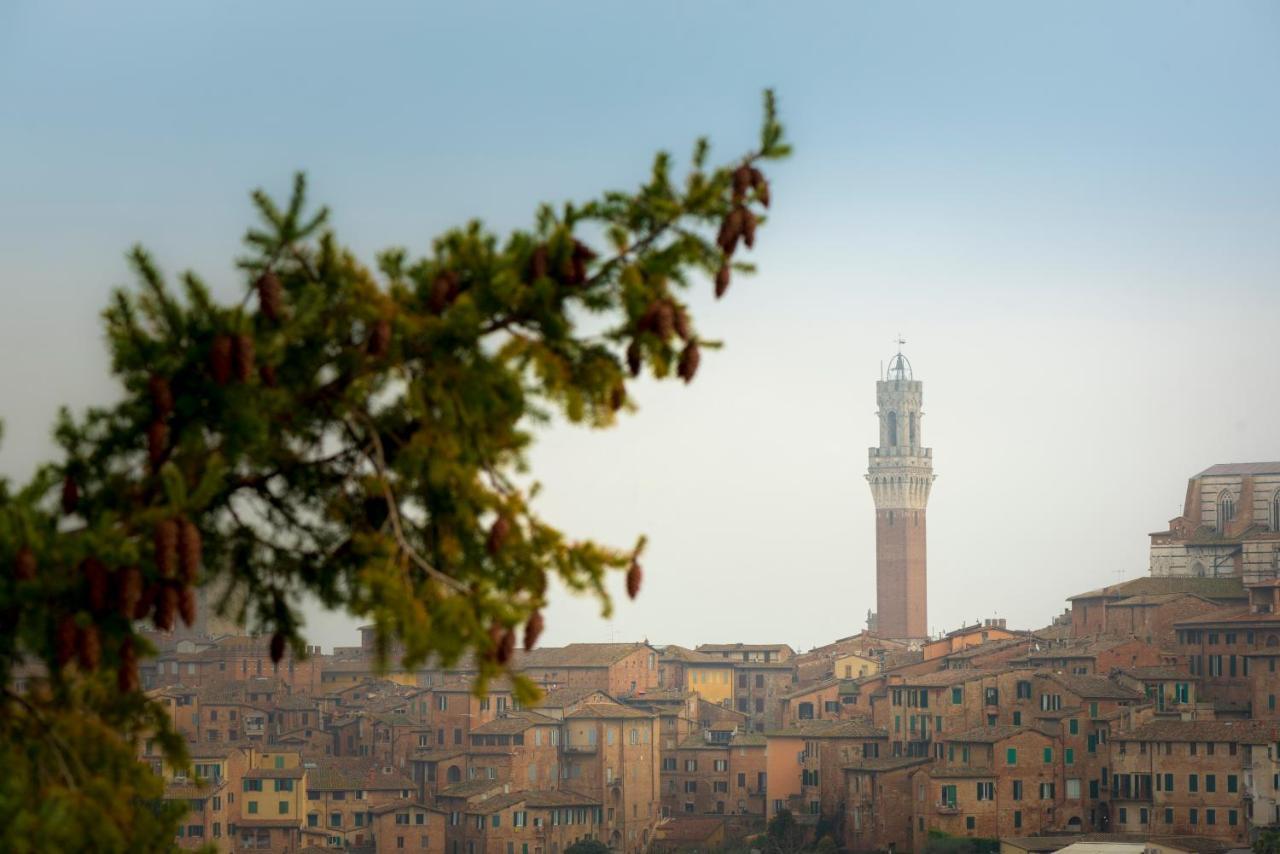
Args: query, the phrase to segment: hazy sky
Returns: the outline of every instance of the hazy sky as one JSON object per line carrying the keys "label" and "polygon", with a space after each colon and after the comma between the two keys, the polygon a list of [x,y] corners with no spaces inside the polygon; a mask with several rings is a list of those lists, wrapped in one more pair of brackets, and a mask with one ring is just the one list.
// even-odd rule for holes
{"label": "hazy sky", "polygon": [[[877,431],[873,385],[899,331],[925,392],[923,432],[938,474],[929,508],[929,624],[938,631],[993,615],[1025,628],[1046,624],[1071,594],[1146,572],[1147,535],[1179,512],[1187,477],[1215,462],[1280,459],[1280,12],[1275,2],[867,3],[642,2],[379,3],[263,2],[57,3],[0,1],[0,411],[6,424],[0,471],[22,477],[46,453],[55,407],[112,400],[98,316],[111,287],[126,280],[123,251],[140,239],[169,270],[194,267],[230,298],[242,285],[230,264],[250,215],[246,192],[259,184],[283,192],[294,169],[308,169],[316,197],[333,205],[340,236],[366,258],[387,245],[423,246],[444,227],[477,215],[502,230],[528,222],[538,200],[583,199],[603,188],[635,185],[659,146],[684,156],[696,134],[708,133],[724,158],[754,143],[762,87],[776,86],[797,156],[774,170],[774,215],[755,252],[763,272],[715,303],[704,286],[692,299],[702,332],[728,344],[707,356],[693,386],[637,387],[642,411],[613,432],[553,429],[534,454],[543,514],[570,531],[627,546],[640,531],[650,535],[645,592],[605,623],[590,602],[560,599],[548,614],[547,642],[647,638],[654,642],[783,641],[802,648],[858,631],[874,598],[874,509],[863,475]],[[312,613],[312,638],[326,646],[354,641],[349,617]]]}

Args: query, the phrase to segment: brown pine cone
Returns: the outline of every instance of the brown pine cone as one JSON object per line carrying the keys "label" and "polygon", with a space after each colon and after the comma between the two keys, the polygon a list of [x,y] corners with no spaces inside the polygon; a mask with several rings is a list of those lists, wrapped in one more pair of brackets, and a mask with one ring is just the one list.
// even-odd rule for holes
{"label": "brown pine cone", "polygon": [[100,614],[106,610],[108,599],[108,570],[104,563],[96,557],[88,557],[81,561],[80,567],[81,573],[85,579],[90,609],[94,614]]}
{"label": "brown pine cone", "polygon": [[194,583],[198,576],[201,562],[202,550],[202,543],[200,531],[194,523],[186,519],[182,519],[178,524],[178,562],[182,580],[189,585]]}
{"label": "brown pine cone", "polygon": [[136,566],[129,566],[116,571],[114,575],[117,612],[126,619],[136,618],[135,613],[143,596],[143,577],[140,569]]}
{"label": "brown pine cone", "polygon": [[549,269],[549,264],[548,251],[545,244],[539,244],[534,250],[530,257],[529,274],[531,281],[536,281],[547,276]]}
{"label": "brown pine cone", "polygon": [[764,207],[768,208],[770,203],[769,184],[761,172],[757,169],[751,169],[751,185],[756,190],[757,198]]}
{"label": "brown pine cone", "polygon": [[127,694],[139,690],[140,684],[138,669],[136,650],[131,636],[126,636],[121,642],[119,650],[119,662],[117,674],[117,686],[120,693]]}
{"label": "brown pine cone", "polygon": [[63,514],[70,515],[76,511],[79,501],[79,488],[74,478],[69,474],[64,477],[60,498]]}
{"label": "brown pine cone", "polygon": [[505,665],[510,662],[514,654],[516,642],[516,638],[515,631],[508,627],[503,633],[498,647],[497,658],[499,664]]}
{"label": "brown pine cone", "polygon": [[233,344],[230,336],[221,334],[214,337],[211,343],[210,356],[210,364],[213,378],[217,385],[224,386],[229,382],[232,375],[232,354]]}
{"label": "brown pine cone", "polygon": [[376,360],[385,357],[389,350],[392,329],[390,321],[385,318],[380,318],[374,324],[370,332],[366,347],[367,354]]}
{"label": "brown pine cone", "polygon": [[241,334],[234,337],[233,360],[236,379],[242,383],[249,383],[255,372],[255,343],[253,337],[248,334]]}
{"label": "brown pine cone", "polygon": [[620,382],[610,390],[609,403],[611,410],[616,412],[622,408],[626,401],[627,395],[626,389],[624,384]]}
{"label": "brown pine cone", "polygon": [[536,609],[526,622],[524,629],[524,649],[528,651],[534,648],[544,628],[544,621],[540,611]]}
{"label": "brown pine cone", "polygon": [[68,615],[61,618],[56,627],[55,642],[55,652],[57,664],[60,669],[69,663],[76,657],[77,649],[77,627],[74,618]]}
{"label": "brown pine cone", "polygon": [[153,470],[157,469],[168,455],[169,429],[165,422],[156,419],[149,426],[147,430],[147,446],[148,460]]}
{"label": "brown pine cone", "polygon": [[629,371],[632,377],[638,377],[640,373],[642,365],[642,355],[638,341],[634,340],[629,344],[626,354],[626,359]]}
{"label": "brown pine cone", "polygon": [[715,280],[715,296],[718,298],[722,297],[729,287],[731,275],[731,268],[727,257],[722,263],[717,273]]}
{"label": "brown pine cone", "polygon": [[34,553],[30,547],[25,545],[20,547],[14,558],[13,573],[16,581],[29,581],[35,578],[37,570],[37,561]]}
{"label": "brown pine cone", "polygon": [[640,590],[643,578],[643,572],[638,561],[633,560],[628,570],[626,577],[626,588],[629,598],[634,600],[637,596]]}
{"label": "brown pine cone", "polygon": [[575,240],[567,266],[567,274],[564,278],[564,283],[568,285],[580,285],[585,283],[587,279],[587,264],[597,257],[596,253],[583,243]]}
{"label": "brown pine cone", "polygon": [[440,314],[455,300],[459,292],[459,284],[457,275],[452,271],[446,270],[438,273],[433,282],[429,302],[429,307],[433,313]]}
{"label": "brown pine cone", "polygon": [[724,253],[731,256],[734,252],[744,227],[744,208],[739,205],[733,208],[723,221],[717,237],[717,243]]}
{"label": "brown pine cone", "polygon": [[170,584],[165,584],[159,590],[157,597],[153,619],[154,627],[161,631],[170,631],[174,626],[175,615],[180,605],[180,597],[176,588]]}
{"label": "brown pine cone", "polygon": [[755,216],[750,210],[745,210],[744,214],[742,234],[745,245],[749,249],[753,248],[754,244],[757,221]]}
{"label": "brown pine cone", "polygon": [[697,340],[689,342],[682,352],[678,364],[677,375],[687,383],[692,381],[698,369],[700,361],[700,353]]}
{"label": "brown pine cone", "polygon": [[101,640],[97,625],[90,624],[89,626],[80,628],[77,633],[77,655],[81,668],[87,671],[96,670],[101,660]]}
{"label": "brown pine cone", "polygon": [[670,302],[665,299],[657,302],[651,308],[654,312],[654,317],[652,323],[654,333],[663,340],[667,340],[674,334],[675,326],[675,312]]}
{"label": "brown pine cone", "polygon": [[275,367],[270,364],[262,363],[259,368],[259,377],[263,385],[269,388],[275,388],[277,384],[277,377]]}
{"label": "brown pine cone", "polygon": [[157,523],[153,533],[155,561],[160,574],[163,578],[173,578],[178,567],[178,553],[179,527],[176,521],[172,519],[162,519]]}
{"label": "brown pine cone", "polygon": [[158,419],[163,419],[172,411],[174,402],[171,388],[168,380],[161,375],[153,374],[148,381],[149,394],[152,405],[153,415]]}
{"label": "brown pine cone", "polygon": [[676,306],[674,309],[674,329],[676,334],[683,340],[688,341],[691,336],[691,329],[689,316],[683,306]]}
{"label": "brown pine cone", "polygon": [[271,270],[267,270],[258,278],[256,285],[259,301],[260,309],[263,315],[273,322],[279,322],[284,313],[284,298],[282,285],[278,278]]}
{"label": "brown pine cone", "polygon": [[273,663],[278,664],[284,658],[286,640],[284,634],[277,632],[272,635],[270,642],[270,656]]}
{"label": "brown pine cone", "polygon": [[135,620],[141,620],[146,619],[156,605],[161,590],[156,585],[144,585],[140,595],[133,609],[132,618]]}
{"label": "brown pine cone", "polygon": [[744,197],[747,189],[751,186],[752,180],[752,168],[745,164],[736,169],[733,173],[732,178],[732,194],[734,202],[740,202]]}
{"label": "brown pine cone", "polygon": [[486,542],[486,551],[490,556],[494,556],[500,551],[508,538],[511,530],[511,523],[506,516],[501,515],[492,523]]}
{"label": "brown pine cone", "polygon": [[184,586],[181,590],[179,595],[178,608],[179,613],[184,624],[189,627],[194,626],[197,618],[197,596],[195,588],[191,586]]}

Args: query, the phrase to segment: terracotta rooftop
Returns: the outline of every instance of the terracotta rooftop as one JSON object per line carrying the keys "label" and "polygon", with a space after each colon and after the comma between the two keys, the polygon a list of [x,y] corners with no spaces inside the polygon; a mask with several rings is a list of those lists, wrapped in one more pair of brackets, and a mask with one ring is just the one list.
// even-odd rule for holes
{"label": "terracotta rooftop", "polygon": [[505,716],[496,718],[472,728],[471,735],[505,735],[521,733],[534,726],[545,725],[558,725],[559,721],[553,718],[530,711],[521,710],[510,712]]}
{"label": "terracotta rooftop", "polygon": [[842,767],[847,771],[875,772],[896,770],[926,764],[932,760],[928,757],[920,757],[898,756],[896,757],[876,757],[856,759]]}
{"label": "terracotta rooftop", "polygon": [[1239,742],[1257,744],[1280,741],[1280,721],[1253,720],[1221,720],[1199,721],[1166,720],[1152,721],[1128,732],[1117,733],[1109,740],[1116,741],[1156,741]]}
{"label": "terracotta rooftop", "polygon": [[860,717],[842,720],[816,720],[800,721],[787,727],[766,731],[766,737],[839,738],[845,737],[864,738],[885,738],[888,734],[886,729],[876,727],[870,720]]}
{"label": "terracotta rooftop", "polygon": [[1238,463],[1216,464],[1198,473],[1196,477],[1232,475],[1253,475],[1280,474],[1280,462],[1255,462],[1253,463]]}
{"label": "terracotta rooftop", "polygon": [[356,790],[391,790],[414,789],[417,785],[402,771],[395,769],[386,774],[381,764],[368,758],[352,757],[324,757],[316,760],[314,768],[308,769],[307,789],[312,790],[337,791]]}
{"label": "terracotta rooftop", "polygon": [[438,791],[438,797],[449,797],[468,798],[487,793],[500,791],[502,784],[494,780],[482,778],[460,782],[450,785]]}
{"label": "terracotta rooftop", "polygon": [[1143,694],[1118,684],[1107,677],[1098,675],[1083,675],[1054,673],[1046,677],[1060,685],[1067,690],[1085,699],[1109,699],[1135,701],[1143,699]]}
{"label": "terracotta rooftop", "polygon": [[245,778],[260,779],[299,779],[307,773],[308,769],[299,766],[291,768],[259,768],[246,770],[243,775]]}
{"label": "terracotta rooftop", "polygon": [[1093,598],[1123,598],[1140,595],[1182,593],[1192,593],[1211,599],[1245,599],[1247,595],[1240,580],[1236,578],[1216,578],[1185,576],[1144,576],[1132,580],[1068,597],[1068,601]]}
{"label": "terracotta rooftop", "polygon": [[565,717],[574,719],[583,718],[606,719],[621,718],[650,719],[654,715],[614,702],[607,703],[592,702],[584,704],[570,712],[566,713]]}
{"label": "terracotta rooftop", "polygon": [[614,699],[599,689],[584,687],[564,687],[547,692],[537,704],[539,707],[563,709],[579,703],[597,693],[608,700]]}
{"label": "terracotta rooftop", "polygon": [[629,643],[576,643],[561,647],[545,647],[518,654],[515,664],[516,669],[559,667],[606,667],[614,664],[639,650],[651,649],[647,644],[636,642]]}
{"label": "terracotta rooftop", "polygon": [[670,843],[685,843],[694,844],[704,842],[724,826],[724,819],[712,817],[674,817],[661,822],[657,827],[655,832],[658,839]]}
{"label": "terracotta rooftop", "polygon": [[940,738],[950,742],[967,743],[996,743],[1029,730],[1045,736],[1042,731],[1034,727],[1009,725],[979,726],[960,733],[946,734]]}
{"label": "terracotta rooftop", "polygon": [[1280,624],[1280,613],[1254,613],[1247,609],[1244,609],[1183,620],[1176,622],[1174,627],[1195,626],[1212,626],[1222,624],[1232,625],[1253,624],[1274,627]]}

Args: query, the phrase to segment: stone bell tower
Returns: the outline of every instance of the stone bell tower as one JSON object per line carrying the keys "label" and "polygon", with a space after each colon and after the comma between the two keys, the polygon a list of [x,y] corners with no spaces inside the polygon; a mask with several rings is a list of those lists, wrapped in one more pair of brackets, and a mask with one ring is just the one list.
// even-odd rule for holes
{"label": "stone bell tower", "polygon": [[869,449],[868,479],[876,509],[877,612],[875,618],[877,635],[895,639],[925,639],[927,635],[926,508],[933,478],[931,448],[921,447],[922,383],[913,378],[911,365],[901,351],[902,339],[898,340],[899,352],[890,360],[887,374],[876,385],[880,435],[879,446]]}

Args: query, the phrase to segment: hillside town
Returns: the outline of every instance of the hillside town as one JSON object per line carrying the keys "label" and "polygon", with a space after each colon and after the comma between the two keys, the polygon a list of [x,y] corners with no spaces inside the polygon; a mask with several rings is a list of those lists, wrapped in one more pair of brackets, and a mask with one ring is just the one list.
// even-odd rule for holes
{"label": "hillside town", "polygon": [[939,837],[997,840],[1017,851],[1053,851],[1077,841],[1106,840],[1198,853],[1243,848],[1280,821],[1280,462],[1212,465],[1189,479],[1182,513],[1150,538],[1150,574],[1071,596],[1063,613],[1039,628],[1018,628],[994,617],[935,636],[925,635],[925,511],[932,477],[932,451],[921,445],[921,386],[900,351],[877,386],[881,431],[867,471],[877,518],[877,610],[866,627],[808,651],[756,635],[691,646],[654,642],[580,643],[518,651],[511,665],[543,691],[538,704],[521,705],[507,682],[477,688],[473,663],[401,668],[396,649],[380,667],[374,627],[361,628],[361,645],[272,661],[268,642],[211,619],[151,638],[160,654],[143,665],[144,684],[188,742],[192,770],[167,768],[155,743],[140,745],[141,758],[166,779],[166,798],[190,805],[177,844],[232,851],[425,851],[473,854],[560,854],[577,842],[594,839],[621,853],[747,849],[772,821],[786,814],[809,844],[829,838],[840,851],[921,851]]}

